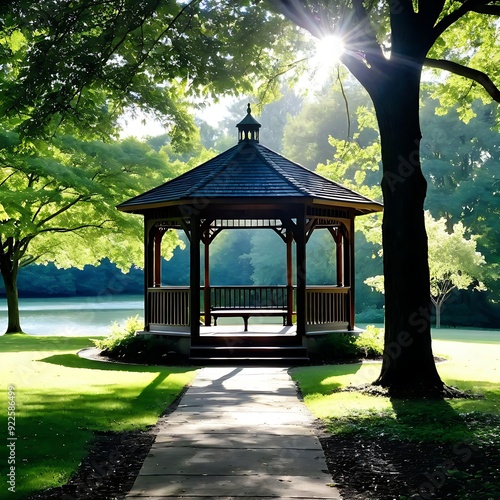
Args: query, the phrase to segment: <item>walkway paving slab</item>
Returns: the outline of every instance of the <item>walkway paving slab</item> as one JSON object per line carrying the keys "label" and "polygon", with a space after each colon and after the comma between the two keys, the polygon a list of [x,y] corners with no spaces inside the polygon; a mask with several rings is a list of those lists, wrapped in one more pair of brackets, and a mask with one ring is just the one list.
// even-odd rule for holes
{"label": "walkway paving slab", "polygon": [[161,444],[167,447],[176,447],[221,448],[245,449],[249,448],[254,449],[262,448],[267,449],[279,449],[286,448],[310,450],[316,450],[321,448],[320,442],[316,436],[310,435],[303,435],[291,434],[293,435],[264,433],[257,434],[253,433],[237,433],[233,434],[225,432],[221,433],[205,433],[192,435],[181,433],[162,433],[157,435],[156,442],[159,446]]}
{"label": "walkway paving slab", "polygon": [[315,420],[297,397],[297,391],[285,368],[224,368],[205,368],[200,371],[175,411],[162,419],[159,433],[127,498],[147,498],[220,499],[261,499],[268,498],[337,500],[341,498],[328,472],[324,454],[315,432]]}

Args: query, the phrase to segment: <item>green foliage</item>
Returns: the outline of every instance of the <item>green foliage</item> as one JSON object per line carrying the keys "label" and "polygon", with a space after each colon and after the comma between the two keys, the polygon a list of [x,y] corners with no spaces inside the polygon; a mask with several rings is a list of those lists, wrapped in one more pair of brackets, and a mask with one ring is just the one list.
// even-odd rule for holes
{"label": "green foliage", "polygon": [[116,353],[119,354],[122,349],[126,348],[127,344],[132,340],[136,332],[142,329],[144,325],[143,321],[137,316],[129,318],[120,324],[116,323],[113,323],[110,329],[110,333],[105,339],[98,339],[94,341],[95,346],[102,350],[107,354],[112,354]]}
{"label": "green foliage", "polygon": [[[363,106],[370,106],[368,96],[363,92],[362,88],[351,79],[346,78],[344,90],[347,102],[345,101],[338,84],[327,84],[324,89],[305,99],[299,113],[289,117],[284,129],[283,144],[283,155],[315,171],[318,165],[327,162],[335,151],[335,146],[332,142],[332,137],[341,140],[348,140],[353,136],[365,146],[377,134],[376,130],[365,127],[361,130],[358,126],[356,108]],[[343,182],[344,174],[337,178],[329,177],[338,182]]]}
{"label": "green foliage", "polygon": [[[282,35],[289,29],[279,16],[270,16],[264,5],[247,2],[212,1],[180,3],[176,2],[123,2],[116,0],[104,3],[83,0],[76,5],[48,0],[24,1],[5,5],[0,28],[0,55],[4,64],[1,115],[15,116],[27,137],[50,135],[63,123],[75,133],[88,137],[108,135],[115,127],[118,116],[126,109],[137,109],[157,115],[168,127],[170,136],[181,149],[195,129],[187,104],[188,98],[195,99],[217,96],[225,92],[250,91],[258,77],[270,80],[272,75],[288,62],[293,53],[290,37]],[[279,59],[272,54],[272,46],[279,44],[285,56]]]}
{"label": "green foliage", "polygon": [[[82,270],[86,264],[96,265],[106,257],[126,273],[133,265],[141,265],[143,261],[143,226],[141,218],[127,215],[116,210],[115,205],[159,184],[171,175],[166,158],[144,143],[131,139],[109,143],[98,141],[83,141],[71,136],[61,136],[48,141],[42,140],[28,141],[15,132],[5,129],[0,123],[0,269],[7,293],[9,308],[8,332],[20,331],[17,297],[17,280],[19,269],[31,264],[47,264],[52,261],[58,268],[75,267]],[[168,257],[178,242],[176,234],[170,232],[163,241],[164,256]]]}
{"label": "green foliage", "polygon": [[[431,299],[436,308],[436,326],[440,328],[440,309],[442,305],[450,296],[453,290],[465,290],[471,287],[475,290],[480,291],[487,290],[481,280],[485,272],[485,260],[481,253],[476,250],[476,243],[478,236],[474,235],[466,236],[467,230],[461,222],[455,223],[450,231],[448,222],[444,217],[436,221],[427,210],[425,216],[426,229],[428,238],[428,245]],[[373,289],[384,294],[384,275],[378,275],[366,279],[365,283]]]}
{"label": "green foliage", "polygon": [[382,355],[384,342],[382,330],[370,325],[361,333],[333,333],[321,337],[317,342],[318,347],[312,359],[319,359],[325,361],[367,358],[375,358]]}
{"label": "green foliage", "polygon": [[444,302],[453,289],[466,289],[472,286],[476,290],[485,290],[485,286],[480,280],[484,274],[483,270],[486,263],[484,257],[476,250],[478,235],[471,235],[467,237],[467,231],[462,222],[455,223],[450,232],[447,221],[443,217],[437,220],[433,219],[429,212],[426,212],[426,228],[429,241],[429,263],[431,278],[431,294],[436,302]]}
{"label": "green foliage", "polygon": [[136,332],[142,330],[144,325],[143,320],[137,316],[128,318],[125,322],[119,324],[115,322],[111,327],[110,333],[106,338],[93,340],[96,347],[100,349],[104,355],[110,358],[118,360],[136,363],[174,365],[185,363],[187,360],[181,355],[176,352],[173,343],[161,338],[155,338],[150,336],[136,335]]}
{"label": "green foliage", "polygon": [[355,342],[358,352],[361,352],[363,358],[371,358],[380,356],[383,354],[384,340],[383,330],[372,325],[368,325],[365,330],[356,337]]}

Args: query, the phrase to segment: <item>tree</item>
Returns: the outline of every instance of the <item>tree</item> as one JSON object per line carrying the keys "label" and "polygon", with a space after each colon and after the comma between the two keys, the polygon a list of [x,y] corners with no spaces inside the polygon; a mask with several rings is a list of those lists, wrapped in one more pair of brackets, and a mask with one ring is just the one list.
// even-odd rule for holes
{"label": "tree", "polygon": [[[125,271],[133,264],[142,262],[142,224],[140,218],[123,216],[114,206],[126,197],[133,196],[164,181],[169,172],[161,157],[147,146],[131,139],[109,145],[98,141],[82,142],[72,137],[64,137],[47,143],[40,141],[31,147],[16,134],[0,129],[0,271],[5,285],[8,307],[8,322],[6,334],[22,332],[19,312],[17,282],[19,269],[30,264],[53,262],[62,269],[72,266],[81,268],[86,264],[96,264],[106,256]],[[164,243],[164,250],[167,255],[178,242],[172,234]]]}
{"label": "tree", "polygon": [[[424,65],[452,72],[470,80],[485,89],[491,99],[500,101],[500,91],[485,71],[490,71],[493,78],[498,77],[498,66],[486,54],[495,55],[496,21],[500,13],[500,4],[495,0],[466,0],[462,1],[432,0],[397,0],[373,2],[360,0],[328,2],[324,1],[270,0],[289,20],[319,38],[332,33],[341,37],[345,49],[340,59],[370,95],[376,112],[380,134],[383,171],[381,184],[384,198],[383,237],[385,289],[385,350],[381,373],[375,383],[388,388],[392,394],[442,397],[446,389],[436,369],[432,351],[429,316],[430,300],[430,282],[424,216],[424,202],[426,194],[426,181],[422,173],[420,158],[421,130],[419,120],[419,100],[421,76]],[[474,98],[478,89],[471,89]],[[473,68],[477,65],[484,71]]]}
{"label": "tree", "polygon": [[[447,220],[443,217],[435,221],[428,210],[425,214],[426,229],[428,237],[430,280],[430,296],[436,312],[436,329],[441,327],[441,307],[450,296],[453,290],[459,289],[464,290],[468,289],[472,286],[474,290],[482,291],[487,289],[481,281],[485,273],[484,266],[486,262],[481,253],[477,251],[476,247],[478,235],[472,235],[468,238],[466,237],[467,229],[461,222],[454,224],[452,230],[448,230]],[[366,279],[364,283],[380,292],[384,293],[384,278],[381,274],[374,277]]]}
{"label": "tree", "polygon": [[[499,270],[496,261],[498,238],[497,188],[495,184],[499,164],[498,133],[494,128],[493,110],[491,105],[486,106],[477,101],[472,104],[475,116],[465,122],[459,118],[457,109],[451,109],[443,116],[435,114],[439,102],[429,97],[437,85],[426,85],[421,115],[425,128],[422,151],[422,168],[429,182],[429,190],[426,200],[426,206],[433,213],[446,218],[448,230],[452,229],[454,221],[462,221],[472,232],[482,235],[477,237],[477,246],[486,258],[489,266],[482,271],[483,278],[487,284],[489,293],[473,296],[475,302],[482,302],[487,311],[495,315],[496,279]],[[376,127],[375,116],[367,108],[358,108],[354,133],[350,139],[330,138],[329,142],[335,151],[333,160],[318,166],[317,171],[332,179],[345,184],[376,200],[379,196],[376,178],[379,172],[379,141],[360,143],[358,130]],[[461,311],[474,325],[484,320],[477,303],[469,309],[461,307]],[[366,227],[371,221],[364,217],[361,221],[360,227],[373,242],[378,243],[372,238],[380,231],[378,226]]]}
{"label": "tree", "polygon": [[429,240],[429,256],[431,299],[436,309],[436,328],[440,328],[441,322],[441,308],[444,302],[449,298],[452,291],[456,289],[466,290],[472,286],[474,290],[482,291],[487,289],[480,280],[484,274],[485,260],[481,253],[476,250],[476,241],[479,236],[473,235],[466,237],[467,230],[461,222],[454,224],[451,233],[447,229],[447,222],[445,218],[434,220],[428,211],[426,211],[426,227]]}

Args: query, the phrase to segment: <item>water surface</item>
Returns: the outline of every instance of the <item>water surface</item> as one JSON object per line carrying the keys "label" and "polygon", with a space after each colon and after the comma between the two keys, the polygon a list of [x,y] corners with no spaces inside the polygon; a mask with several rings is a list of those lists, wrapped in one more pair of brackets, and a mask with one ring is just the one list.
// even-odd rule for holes
{"label": "water surface", "polygon": [[[20,299],[21,326],[26,333],[37,335],[107,335],[113,322],[121,322],[132,316],[138,315],[143,318],[143,297],[139,295],[114,295],[116,296],[96,297],[46,298]],[[5,331],[7,324],[7,304],[4,297],[0,302],[0,335]]]}

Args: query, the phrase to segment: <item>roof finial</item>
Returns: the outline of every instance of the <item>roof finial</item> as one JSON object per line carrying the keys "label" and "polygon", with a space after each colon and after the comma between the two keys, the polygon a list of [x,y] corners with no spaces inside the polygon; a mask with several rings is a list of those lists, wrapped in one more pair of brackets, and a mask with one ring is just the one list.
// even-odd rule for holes
{"label": "roof finial", "polygon": [[248,103],[247,110],[247,114],[241,122],[237,124],[239,142],[246,141],[259,142],[259,128],[262,126],[255,119],[251,114],[251,105],[252,104]]}

